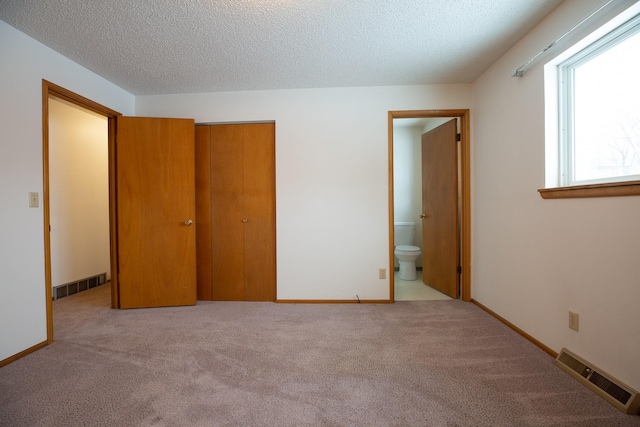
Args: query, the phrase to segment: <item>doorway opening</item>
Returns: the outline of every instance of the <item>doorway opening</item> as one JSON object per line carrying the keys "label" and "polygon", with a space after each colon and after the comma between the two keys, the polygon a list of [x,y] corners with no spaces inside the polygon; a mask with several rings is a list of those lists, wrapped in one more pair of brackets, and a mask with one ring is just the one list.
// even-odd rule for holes
{"label": "doorway opening", "polygon": [[107,283],[110,277],[108,170],[107,140],[108,136],[108,118],[54,97],[49,97],[49,213],[52,226],[50,230],[51,254],[51,271],[54,301]]}
{"label": "doorway opening", "polygon": [[[419,121],[429,120],[436,122],[435,126],[443,121],[442,119],[456,119],[459,135],[459,146],[457,164],[457,174],[459,182],[459,210],[459,215],[457,227],[459,227],[459,257],[456,261],[459,265],[458,273],[460,290],[459,295],[463,301],[471,301],[470,282],[470,164],[469,150],[470,146],[469,129],[469,109],[463,110],[425,110],[403,111],[390,111],[388,115],[389,151],[389,247],[390,271],[394,271],[395,258],[394,253],[394,244],[395,238],[394,225],[396,221],[394,185],[394,119],[398,124],[401,120],[412,119]],[[390,302],[395,302],[395,289],[396,285],[394,275],[390,274]],[[416,228],[420,230],[424,217],[424,213],[417,220]]]}
{"label": "doorway opening", "polygon": [[[51,176],[50,152],[50,101],[60,102],[73,107],[77,107],[84,111],[89,112],[107,120],[108,191],[108,222],[109,258],[108,267],[111,278],[115,277],[114,272],[115,262],[114,221],[115,207],[113,202],[115,187],[114,183],[115,159],[115,120],[119,113],[43,79],[42,86],[42,108],[43,116],[42,120],[43,136],[43,201],[44,223],[45,287],[47,330],[47,344],[52,343],[54,339],[53,328],[53,311],[52,303],[53,295],[52,280],[51,215],[52,211],[51,196],[51,187],[52,181],[57,179]],[[117,287],[112,282],[111,299],[112,308],[118,308],[117,293]]]}

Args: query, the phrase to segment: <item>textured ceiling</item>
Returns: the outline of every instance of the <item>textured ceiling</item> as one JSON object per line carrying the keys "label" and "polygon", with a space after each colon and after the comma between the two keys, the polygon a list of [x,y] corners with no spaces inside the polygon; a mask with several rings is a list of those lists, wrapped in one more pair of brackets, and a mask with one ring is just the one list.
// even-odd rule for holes
{"label": "textured ceiling", "polygon": [[0,0],[0,19],[135,95],[271,89],[427,84],[470,83],[563,0],[176,0]]}

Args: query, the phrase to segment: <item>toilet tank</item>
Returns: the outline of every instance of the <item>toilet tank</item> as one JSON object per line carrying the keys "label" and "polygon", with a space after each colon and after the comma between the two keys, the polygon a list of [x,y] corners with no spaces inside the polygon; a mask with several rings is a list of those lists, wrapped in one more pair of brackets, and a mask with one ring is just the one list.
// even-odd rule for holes
{"label": "toilet tank", "polygon": [[394,246],[405,245],[414,245],[415,227],[415,222],[394,222]]}

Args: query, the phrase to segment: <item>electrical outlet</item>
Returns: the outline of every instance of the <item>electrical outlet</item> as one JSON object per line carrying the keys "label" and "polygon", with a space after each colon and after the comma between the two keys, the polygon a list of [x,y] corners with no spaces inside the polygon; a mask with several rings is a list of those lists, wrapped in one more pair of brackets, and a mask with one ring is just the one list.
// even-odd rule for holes
{"label": "electrical outlet", "polygon": [[379,271],[379,279],[386,279],[386,269],[384,268],[380,268]]}
{"label": "electrical outlet", "polygon": [[569,328],[574,330],[577,331],[579,330],[579,314],[575,312],[569,311]]}

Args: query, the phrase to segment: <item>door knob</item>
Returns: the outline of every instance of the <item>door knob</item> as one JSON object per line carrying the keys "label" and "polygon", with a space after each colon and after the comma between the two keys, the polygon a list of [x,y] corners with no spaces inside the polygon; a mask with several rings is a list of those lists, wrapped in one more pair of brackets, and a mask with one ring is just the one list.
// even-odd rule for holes
{"label": "door knob", "polygon": [[249,220],[245,218],[243,219],[242,220],[243,223],[247,223],[248,221]]}
{"label": "door knob", "polygon": [[193,221],[189,219],[187,220],[185,220],[184,223],[186,226],[189,226],[193,224]]}
{"label": "door knob", "polygon": [[421,214],[420,217],[422,219],[426,218],[428,216],[425,214]]}

